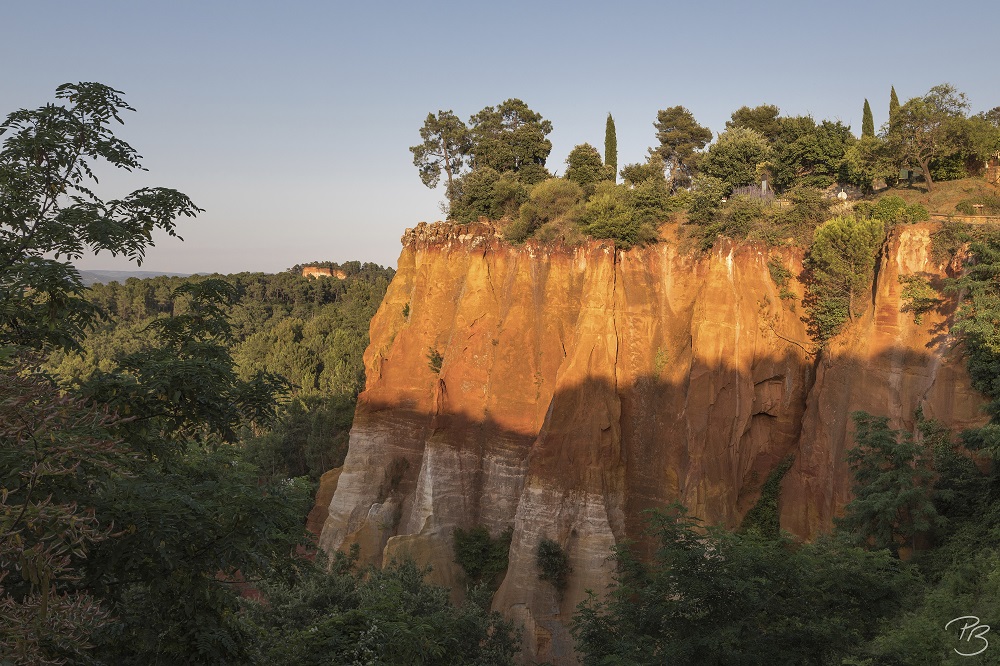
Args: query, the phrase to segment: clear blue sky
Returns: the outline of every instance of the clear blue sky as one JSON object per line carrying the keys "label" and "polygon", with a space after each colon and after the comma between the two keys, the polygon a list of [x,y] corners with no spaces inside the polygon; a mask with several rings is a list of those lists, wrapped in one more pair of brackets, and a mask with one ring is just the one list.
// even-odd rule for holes
{"label": "clear blue sky", "polygon": [[[427,112],[450,108],[463,118],[510,97],[519,97],[554,123],[549,169],[563,171],[565,155],[579,142],[602,147],[606,113],[616,119],[620,164],[641,161],[654,140],[652,126],[657,110],[682,103],[717,133],[738,106],[773,103],[785,113],[843,120],[859,133],[863,100],[869,98],[878,126],[886,119],[890,84],[904,101],[946,81],[968,94],[974,112],[1000,105],[997,41],[1000,7],[996,0],[969,2],[728,2],[444,2],[274,2],[213,0],[127,1],[32,0],[3,3],[1,113],[48,102],[58,83],[97,80],[123,90],[134,108],[120,134],[143,154],[149,173],[103,177],[100,192],[113,197],[144,185],[165,185],[187,192],[207,212],[179,228],[186,241],[161,240],[142,268],[183,272],[259,270],[274,272],[308,260],[360,260],[395,265],[402,231],[422,220],[438,220],[443,193],[422,186],[409,151]],[[127,268],[122,261],[103,256],[79,262],[82,268]]]}

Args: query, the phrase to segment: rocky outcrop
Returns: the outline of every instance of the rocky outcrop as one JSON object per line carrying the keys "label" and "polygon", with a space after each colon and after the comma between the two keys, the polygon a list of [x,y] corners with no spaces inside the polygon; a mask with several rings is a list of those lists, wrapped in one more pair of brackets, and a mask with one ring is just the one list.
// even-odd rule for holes
{"label": "rocky outcrop", "polygon": [[[366,352],[367,387],[359,399],[347,455],[320,538],[321,548],[338,549],[357,543],[366,561],[382,563],[406,555],[433,566],[432,579],[462,590],[462,571],[453,561],[451,534],[455,527],[486,526],[495,534],[513,525],[509,568],[493,606],[523,622],[525,657],[567,664],[575,659],[566,624],[588,589],[603,590],[611,577],[611,546],[642,533],[642,511],[678,500],[707,522],[736,526],[755,502],[768,473],[789,454],[795,461],[783,481],[779,507],[782,528],[807,539],[828,528],[848,497],[849,477],[843,455],[852,443],[850,412],[859,409],[890,416],[897,427],[911,427],[916,408],[957,428],[981,423],[980,399],[970,388],[962,359],[946,333],[954,302],[945,302],[918,325],[902,310],[900,275],[919,273],[938,280],[949,271],[929,257],[931,224],[905,226],[889,237],[880,260],[869,313],[818,355],[802,321],[801,287],[792,281],[793,298],[782,298],[769,273],[767,248],[722,242],[709,254],[696,256],[671,241],[623,252],[597,240],[578,247],[510,246],[490,223],[422,225],[406,232],[396,274],[371,325],[371,343]],[[534,552],[542,538],[557,540],[567,552],[573,571],[564,594],[539,581]],[[769,251],[796,276],[802,271],[800,251]]]}
{"label": "rocky outcrop", "polygon": [[315,497],[315,502],[306,519],[306,531],[318,538],[329,514],[329,507],[336,489],[342,468],[338,467],[327,471],[321,476]]}
{"label": "rocky outcrop", "polygon": [[346,278],[346,272],[340,269],[335,269],[330,267],[314,266],[307,266],[302,269],[302,276],[314,279],[322,277],[331,277],[342,280]]}

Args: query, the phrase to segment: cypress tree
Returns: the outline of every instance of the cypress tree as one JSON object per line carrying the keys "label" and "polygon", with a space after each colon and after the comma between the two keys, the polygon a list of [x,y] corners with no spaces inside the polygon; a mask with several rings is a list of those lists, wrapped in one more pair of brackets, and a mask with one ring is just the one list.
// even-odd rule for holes
{"label": "cypress tree", "polygon": [[891,88],[889,108],[889,114],[890,130],[892,127],[892,121],[893,117],[898,110],[900,106],[899,99],[893,85]]}
{"label": "cypress tree", "polygon": [[863,111],[862,130],[862,137],[875,137],[873,117],[869,102],[866,98],[865,98]]}
{"label": "cypress tree", "polygon": [[617,179],[617,145],[615,124],[611,114],[609,112],[606,123],[605,150],[604,161],[605,165],[610,168],[613,178]]}

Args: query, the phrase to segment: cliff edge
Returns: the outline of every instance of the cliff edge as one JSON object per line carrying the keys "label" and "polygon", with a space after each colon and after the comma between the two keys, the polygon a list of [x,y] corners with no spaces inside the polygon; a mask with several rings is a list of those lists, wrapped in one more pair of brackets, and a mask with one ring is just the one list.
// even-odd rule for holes
{"label": "cliff edge", "polygon": [[[904,310],[899,276],[917,274],[939,281],[953,269],[931,260],[931,223],[894,228],[882,249],[868,312],[817,354],[802,318],[801,285],[790,283],[795,299],[782,298],[768,271],[768,248],[720,242],[710,254],[693,256],[669,242],[622,252],[599,240],[576,247],[510,246],[490,223],[421,225],[406,232],[396,274],[372,323],[365,359],[368,385],[359,398],[347,455],[319,540],[328,551],[358,543],[364,560],[380,564],[404,555],[433,566],[432,581],[462,590],[465,578],[452,553],[453,528],[485,525],[494,535],[513,525],[508,571],[493,606],[523,623],[525,657],[574,664],[573,644],[566,625],[588,589],[602,591],[611,578],[611,546],[641,536],[644,510],[678,500],[704,521],[736,527],[755,502],[769,473],[788,455],[795,459],[782,481],[779,509],[782,528],[806,540],[827,529],[850,496],[845,452],[853,443],[849,413],[859,409],[890,417],[894,427],[912,427],[916,409],[957,429],[983,424],[982,399],[970,386],[963,358],[948,335],[955,299],[926,314],[920,325]],[[534,553],[544,537],[561,543],[573,570],[563,595],[539,580]],[[794,276],[802,271],[800,250],[770,249]]]}

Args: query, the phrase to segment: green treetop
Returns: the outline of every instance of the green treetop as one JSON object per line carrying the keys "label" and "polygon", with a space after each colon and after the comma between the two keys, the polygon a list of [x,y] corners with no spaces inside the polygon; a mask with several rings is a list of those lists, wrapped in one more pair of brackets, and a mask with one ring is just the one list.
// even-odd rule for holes
{"label": "green treetop", "polygon": [[613,178],[617,173],[618,166],[616,130],[614,121],[610,112],[606,120],[605,147],[604,164],[609,167]]}
{"label": "green treetop", "polygon": [[579,184],[587,194],[591,194],[597,182],[604,180],[612,180],[616,174],[611,168],[602,163],[600,154],[595,147],[587,143],[575,146],[566,159],[567,169],[564,177]]}
{"label": "green treetop", "polygon": [[874,273],[875,259],[884,238],[884,226],[882,220],[859,218],[849,215],[833,218],[817,228],[807,262],[813,277],[810,287],[810,311],[814,334],[821,340],[825,340],[834,334],[847,319],[853,320],[861,308],[860,297],[869,290]]}
{"label": "green treetop", "polygon": [[852,535],[858,544],[889,550],[896,556],[901,546],[913,546],[916,535],[927,532],[941,524],[941,519],[932,501],[934,472],[931,468],[931,452],[913,440],[909,433],[890,429],[887,417],[877,417],[862,411],[853,412],[856,446],[849,451],[847,456],[854,478],[852,490],[854,498],[845,508],[845,516],[837,521],[838,527]]}
{"label": "green treetop", "polygon": [[511,172],[517,173],[520,181],[531,184],[545,179],[549,175],[544,167],[553,144],[546,137],[552,130],[552,123],[533,111],[520,99],[508,99],[496,107],[489,106],[472,116],[469,122],[472,140],[470,149],[473,169],[489,167],[500,173]]}
{"label": "green treetop", "polygon": [[893,85],[890,92],[889,113],[889,124],[891,129],[893,122],[893,118],[900,106],[899,99]]}
{"label": "green treetop", "polygon": [[875,135],[873,117],[869,101],[865,98],[863,110],[862,131],[862,137],[874,137]]}
{"label": "green treetop", "polygon": [[779,118],[780,110],[776,105],[760,105],[752,108],[745,106],[731,113],[731,120],[726,122],[726,129],[745,128],[757,131],[770,142],[776,141],[783,128]]}
{"label": "green treetop", "polygon": [[824,188],[836,183],[847,148],[856,141],[849,128],[838,121],[834,122],[825,120],[818,124],[809,116],[781,118],[782,133],[773,148],[774,154],[769,166],[775,188],[780,191],[798,185]]}
{"label": "green treetop", "polygon": [[694,160],[697,152],[712,140],[712,132],[707,128],[699,125],[690,111],[682,106],[675,106],[659,111],[654,125],[659,146],[650,151],[659,154],[670,173],[671,180],[675,186],[689,183],[694,174]]}
{"label": "green treetop", "polygon": [[949,84],[942,84],[932,88],[926,95],[910,100],[891,115],[887,143],[889,150],[901,164],[916,163],[922,169],[928,191],[932,190],[934,185],[931,173],[931,161],[946,157],[964,147],[963,122],[969,105],[965,96]]}
{"label": "green treetop", "polygon": [[409,149],[414,154],[413,163],[419,169],[422,182],[429,187],[433,188],[437,186],[443,168],[446,175],[449,192],[463,165],[470,148],[469,130],[463,122],[450,111],[439,111],[437,115],[429,113],[419,133],[424,142]]}
{"label": "green treetop", "polygon": [[702,171],[723,181],[729,191],[737,187],[755,183],[761,175],[761,170],[772,157],[773,151],[767,139],[756,130],[743,127],[734,127],[721,134],[715,144],[710,148],[703,161]]}
{"label": "green treetop", "polygon": [[866,552],[826,537],[807,544],[798,544],[785,537],[767,538],[755,530],[737,534],[716,526],[706,526],[677,506],[648,513],[649,555],[627,543],[614,548],[616,571],[611,586],[599,596],[593,592],[579,606],[571,627],[583,666],[626,664],[634,666],[747,664],[781,666],[808,664],[861,663],[845,659],[859,654],[877,630],[880,619],[891,615],[901,606],[913,578],[901,564],[884,552]]}

